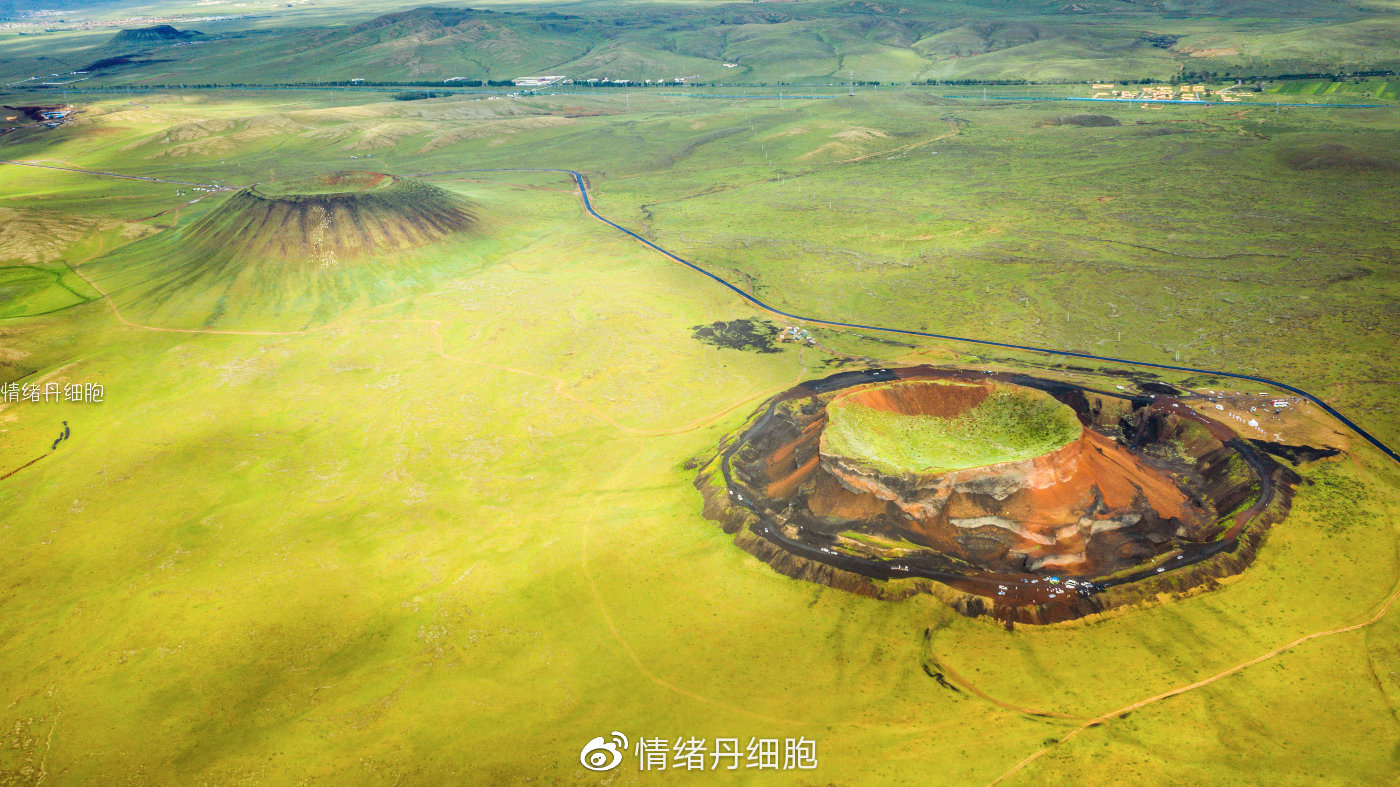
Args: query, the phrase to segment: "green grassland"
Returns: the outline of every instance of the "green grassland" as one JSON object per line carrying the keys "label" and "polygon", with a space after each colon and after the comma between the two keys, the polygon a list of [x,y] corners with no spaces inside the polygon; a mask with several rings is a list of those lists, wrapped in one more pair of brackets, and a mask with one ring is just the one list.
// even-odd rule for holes
{"label": "green grassland", "polygon": [[1335,99],[1342,98],[1350,100],[1391,100],[1400,99],[1400,81],[1383,79],[1357,79],[1352,81],[1340,80],[1303,80],[1283,82],[1270,89],[1270,94],[1293,97],[1324,96]]}
{"label": "green grassland", "polygon": [[[159,311],[126,313],[123,288],[101,298],[83,279],[210,213],[228,195],[176,196],[177,186],[0,165],[4,265],[57,271],[85,301],[54,312],[0,319],[0,380],[103,383],[103,403],[18,403],[0,409],[0,475],[34,462],[0,483],[0,686],[0,781],[16,784],[611,783],[578,765],[578,749],[595,735],[814,738],[820,762],[809,783],[986,784],[1088,719],[1239,666],[1300,638],[1370,621],[1396,586],[1400,469],[1335,425],[1287,432],[1286,440],[1347,446],[1346,458],[1305,469],[1293,516],[1272,530],[1253,567],[1215,590],[1095,620],[1014,630],[957,615],[930,595],[886,603],[784,578],[743,552],[703,516],[687,460],[707,453],[767,396],[861,356],[882,364],[930,361],[1071,374],[1080,361],[945,342],[817,329],[820,346],[744,353],[695,341],[694,327],[737,318],[777,319],[587,216],[565,176],[522,172],[463,173],[424,178],[479,205],[483,228],[442,247],[418,281],[359,281],[307,326],[248,311],[236,328],[262,334],[204,333],[205,295],[173,293]],[[1395,403],[1396,118],[1392,110],[1109,109],[1119,126],[1044,125],[1066,107],[881,94],[803,103],[610,95],[398,102],[324,93],[156,93],[88,101],[73,124],[3,137],[5,158],[233,186],[363,168],[405,174],[492,167],[569,167],[585,173],[599,211],[785,308],[823,316],[1261,374],[1313,389],[1388,442],[1400,441]],[[1085,729],[1004,783],[1383,783],[1393,778],[1400,741],[1400,623],[1394,610],[1374,624],[1314,638],[1216,681]],[[942,687],[920,668],[931,653],[989,697],[1078,718],[1040,717]],[[637,774],[628,759],[621,779],[681,784],[704,780],[682,770]],[[743,772],[744,783],[792,783],[793,772]],[[1102,387],[1120,382],[1109,370],[1076,373]]]}
{"label": "green grassland", "polygon": [[505,79],[546,72],[579,78],[671,81],[677,78],[732,83],[828,83],[853,77],[865,81],[969,80],[1102,81],[1166,79],[1183,72],[1246,74],[1325,73],[1394,68],[1400,64],[1395,8],[1367,2],[1188,2],[1150,7],[1124,0],[1098,0],[1080,4],[913,1],[896,3],[822,0],[771,5],[706,2],[529,4],[512,2],[416,8],[393,1],[371,11],[346,2],[208,6],[163,1],[142,10],[204,34],[200,39],[130,44],[114,41],[115,28],[91,26],[117,14],[101,7],[0,35],[6,54],[0,73],[7,83],[82,70],[82,86],[199,83],[279,83],[287,81]]}
{"label": "green grassland", "polygon": [[64,309],[84,302],[89,299],[77,290],[73,289],[63,271],[48,269],[38,266],[0,268],[0,317],[31,316]]}
{"label": "green grassland", "polygon": [[890,412],[866,406],[847,399],[834,402],[828,409],[828,424],[823,433],[825,451],[859,460],[888,473],[935,473],[1027,459],[1046,454],[1076,439],[1082,431],[1074,411],[1046,395],[1008,390],[994,390],[983,402],[955,416],[947,417]]}

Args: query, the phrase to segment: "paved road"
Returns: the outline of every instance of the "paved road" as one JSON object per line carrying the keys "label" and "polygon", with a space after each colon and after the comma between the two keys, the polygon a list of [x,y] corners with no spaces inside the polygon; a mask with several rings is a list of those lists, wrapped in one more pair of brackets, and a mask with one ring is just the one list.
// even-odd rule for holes
{"label": "paved road", "polygon": [[[846,322],[790,313],[777,308],[748,293],[729,281],[702,267],[677,255],[598,213],[592,204],[584,177],[579,171],[555,168],[474,168],[413,174],[408,177],[422,177],[483,172],[547,172],[565,174],[573,178],[586,211],[596,219],[665,256],[714,281],[762,310],[797,321],[851,329],[921,337],[1141,367],[1216,376],[1260,383],[1288,391],[1306,399],[1334,417],[1394,461],[1400,464],[1400,453],[1345,416],[1320,398],[1300,388],[1264,377],[1213,370],[1097,355],[1060,349],[1038,347],[905,329]],[[7,160],[0,160],[0,164],[10,164],[74,172],[93,175],[193,186],[213,187],[209,184],[199,184],[155,178]]]}
{"label": "paved road", "polygon": [[797,321],[860,330],[921,337],[1133,366],[1215,376],[1260,383],[1291,392],[1308,400],[1334,417],[1394,461],[1400,464],[1400,453],[1364,429],[1318,397],[1300,388],[1267,378],[1244,374],[1097,355],[1060,349],[1038,347],[905,329],[846,322],[790,313],[777,308],[748,293],[729,281],[702,267],[671,252],[636,233],[599,214],[593,207],[583,174],[573,170],[548,168],[482,168],[421,173],[408,177],[418,177],[479,172],[550,172],[566,174],[574,179],[585,208],[593,217],[665,256],[709,278],[762,310]]}

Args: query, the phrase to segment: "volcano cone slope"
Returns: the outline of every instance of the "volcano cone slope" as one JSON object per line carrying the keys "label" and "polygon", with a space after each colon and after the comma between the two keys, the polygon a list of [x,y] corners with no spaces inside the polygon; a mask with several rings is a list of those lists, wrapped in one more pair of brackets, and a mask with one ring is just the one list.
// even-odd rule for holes
{"label": "volcano cone slope", "polygon": [[324,322],[357,303],[379,303],[448,275],[474,256],[462,247],[475,241],[480,215],[475,204],[434,185],[372,172],[336,172],[315,178],[246,187],[191,225],[172,229],[114,252],[92,266],[98,284],[110,292],[127,317],[162,326],[280,330]]}
{"label": "volcano cone slope", "polygon": [[[943,594],[961,611],[1033,623],[1060,621],[1155,596],[1158,586],[1181,590],[1245,569],[1267,526],[1286,515],[1298,477],[1228,429],[1174,398],[1118,396],[1024,376],[986,375],[928,367],[846,373],[800,386],[776,397],[702,469],[697,484],[706,495],[706,514],[721,521],[743,547],[788,574],[875,596],[897,597],[921,590]],[[880,586],[867,580],[914,580]]]}
{"label": "volcano cone slope", "polygon": [[301,265],[327,266],[350,259],[423,246],[454,233],[470,230],[477,220],[473,209],[445,190],[423,183],[370,172],[343,172],[318,178],[248,187],[192,227],[187,239],[210,250],[226,250],[241,259],[273,259]]}

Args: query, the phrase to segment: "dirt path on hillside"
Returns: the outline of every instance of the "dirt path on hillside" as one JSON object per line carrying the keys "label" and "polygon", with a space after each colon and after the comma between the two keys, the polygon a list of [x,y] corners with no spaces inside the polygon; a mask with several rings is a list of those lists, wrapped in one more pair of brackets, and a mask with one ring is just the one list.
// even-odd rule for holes
{"label": "dirt path on hillside", "polygon": [[599,503],[595,502],[582,526],[581,564],[583,573],[608,630],[639,673],[655,684],[669,691],[702,703],[719,707],[768,722],[794,726],[803,726],[812,722],[770,716],[704,696],[666,680],[655,673],[644,663],[619,630],[603,600],[589,567],[588,554],[589,529],[595,517]]}
{"label": "dirt path on hillside", "polygon": [[1087,720],[1059,739],[1042,747],[990,782],[989,787],[999,784],[1019,772],[1054,747],[1067,742],[1083,731],[1106,723],[1143,707],[1214,683],[1246,668],[1273,658],[1311,640],[1366,628],[1382,620],[1400,596],[1400,586],[1397,586],[1384,601],[1376,613],[1364,621],[1350,625],[1305,635],[1256,657],[1193,683],[1166,691]]}
{"label": "dirt path on hillside", "polygon": [[978,688],[960,673],[943,660],[939,658],[938,665],[952,681],[966,689],[972,694],[985,701],[1002,708],[1016,712],[1042,717],[1047,717],[1078,721],[1086,717],[1038,709],[1013,704],[995,698]]}
{"label": "dirt path on hillside", "polygon": [[831,163],[836,164],[852,163],[865,160],[879,156],[907,152],[920,147],[957,136],[961,131],[955,123],[948,122],[950,130],[944,134],[922,141],[885,150],[878,151],[852,158],[839,160]]}
{"label": "dirt path on hillside", "polygon": [[195,334],[236,335],[259,336],[298,335],[310,333],[332,327],[328,324],[315,328],[292,331],[244,331],[201,329],[187,329],[145,325],[131,321],[122,314],[109,293],[101,288],[79,269],[82,265],[100,256],[105,250],[105,242],[99,237],[97,251],[87,258],[69,266],[71,271],[89,285],[107,303],[113,314],[122,324],[132,328],[160,332]]}

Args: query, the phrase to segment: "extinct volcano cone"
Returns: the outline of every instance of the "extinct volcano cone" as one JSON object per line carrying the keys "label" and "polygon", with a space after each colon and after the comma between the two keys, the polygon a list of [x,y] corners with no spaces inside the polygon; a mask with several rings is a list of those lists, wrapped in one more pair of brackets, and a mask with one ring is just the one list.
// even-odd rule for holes
{"label": "extinct volcano cone", "polygon": [[379,253],[408,249],[433,243],[453,233],[469,231],[477,221],[473,208],[447,191],[425,183],[372,172],[341,172],[310,179],[257,185],[242,190],[190,229],[188,240],[213,249],[227,249],[238,259],[267,259],[302,264],[327,265]]}
{"label": "extinct volcano cone", "polygon": [[842,513],[873,505],[895,515],[906,538],[983,569],[1008,572],[1058,570],[1095,575],[1126,569],[1158,552],[1155,544],[1209,528],[1215,519],[1162,473],[1152,470],[1119,444],[1083,427],[1073,409],[1041,391],[989,381],[912,380],[852,389],[827,403],[827,424],[820,437],[817,481],[807,507],[820,520],[842,519]]}
{"label": "extinct volcano cone", "polygon": [[176,327],[282,330],[326,322],[352,306],[380,303],[470,269],[477,256],[479,212],[475,204],[441,187],[373,172],[337,172],[307,179],[254,185],[240,190],[201,218],[118,250],[91,266],[98,284],[113,294],[123,313],[149,324]]}
{"label": "extinct volcano cone", "polygon": [[800,385],[773,398],[702,467],[696,484],[705,494],[707,515],[721,522],[741,546],[785,574],[885,598],[926,591],[942,596],[961,612],[1035,624],[1063,620],[1203,585],[1245,569],[1268,526],[1286,516],[1297,477],[1224,425],[1192,409],[1186,399],[1095,391],[1052,380],[921,366],[842,373]]}
{"label": "extinct volcano cone", "polygon": [[133,46],[144,46],[203,37],[202,32],[191,30],[181,30],[165,24],[140,28],[121,30],[108,42],[108,46],[115,48],[129,48]]}

